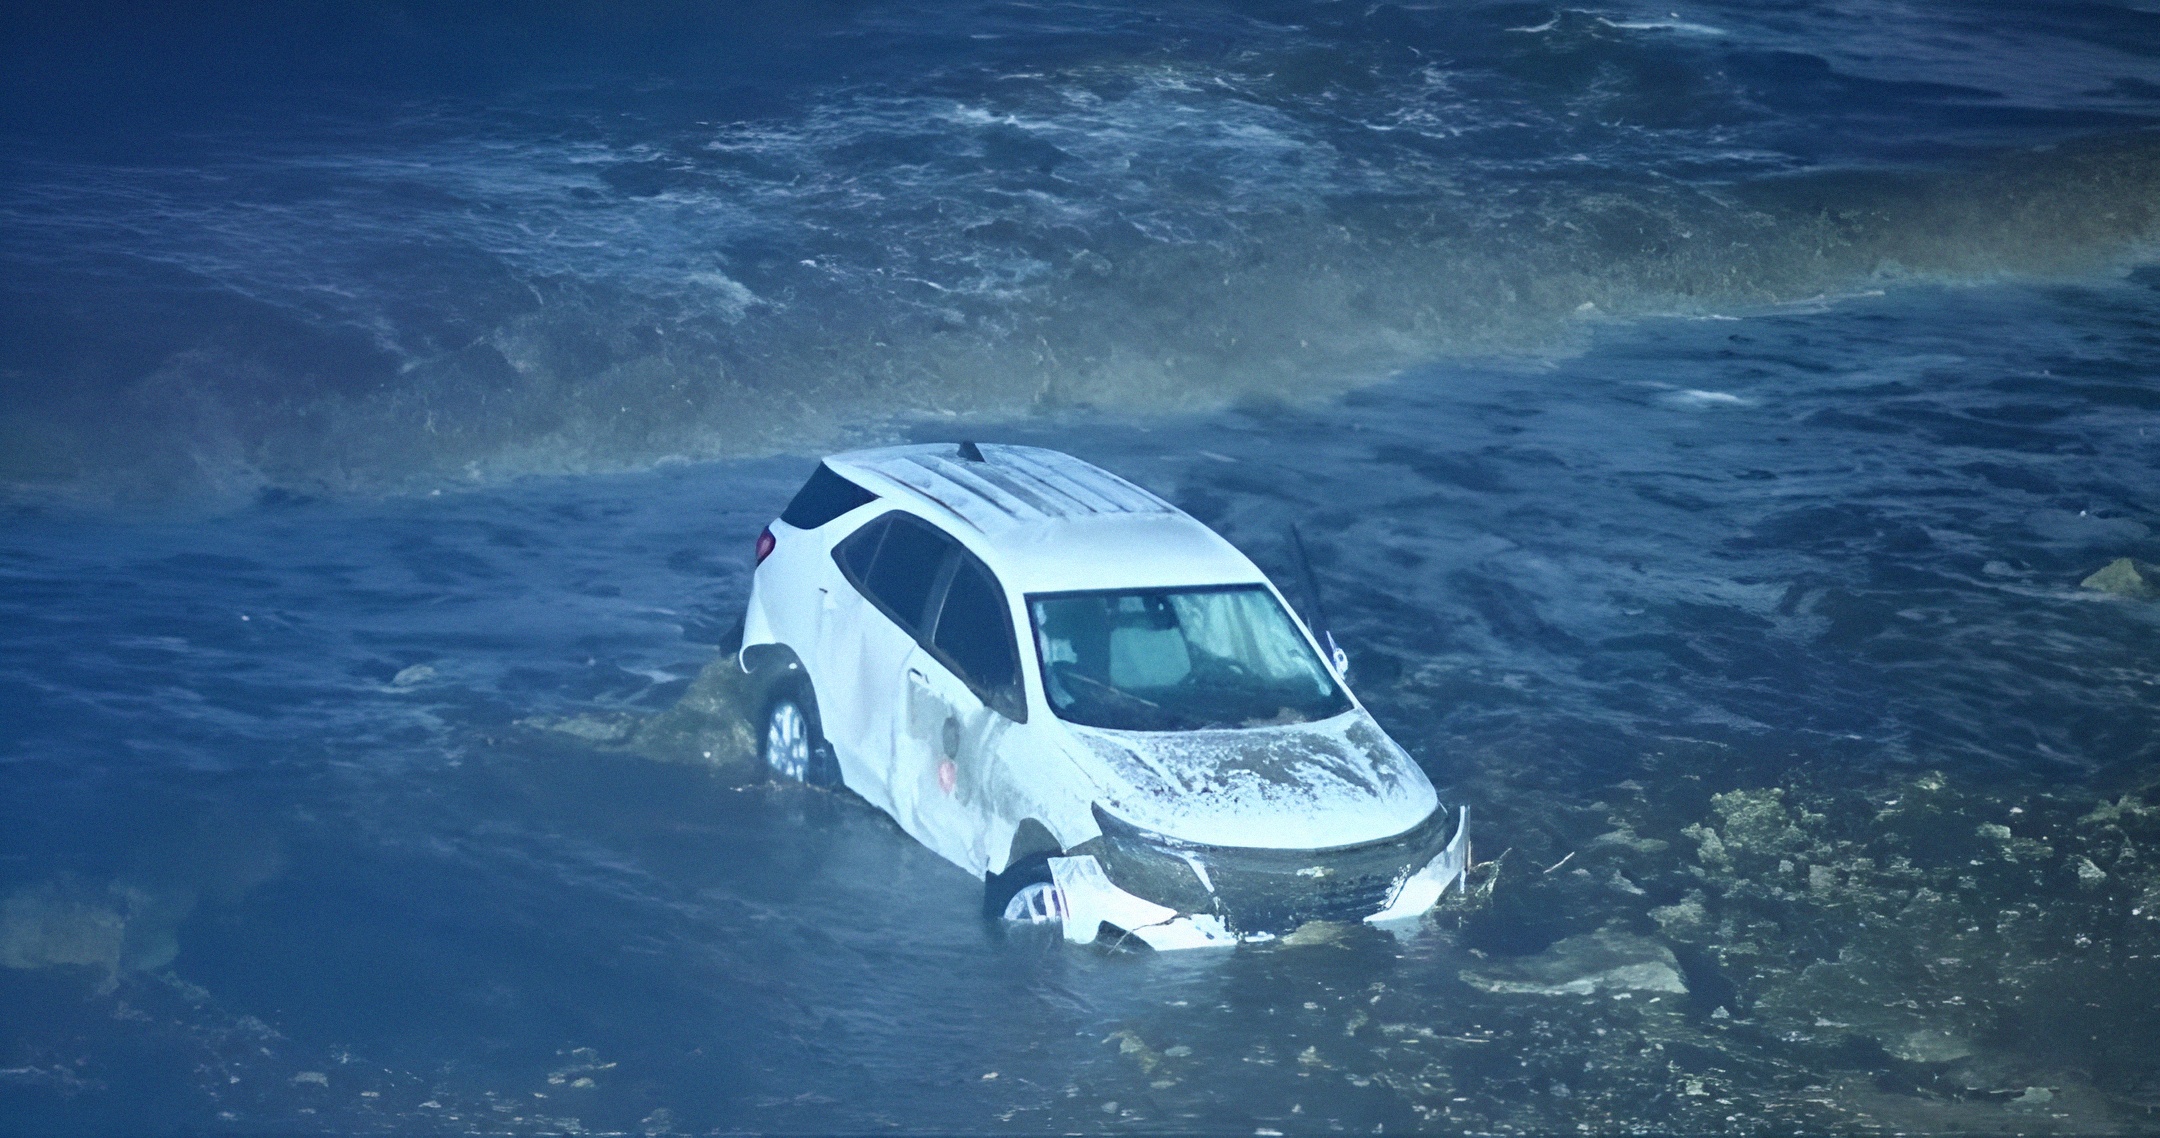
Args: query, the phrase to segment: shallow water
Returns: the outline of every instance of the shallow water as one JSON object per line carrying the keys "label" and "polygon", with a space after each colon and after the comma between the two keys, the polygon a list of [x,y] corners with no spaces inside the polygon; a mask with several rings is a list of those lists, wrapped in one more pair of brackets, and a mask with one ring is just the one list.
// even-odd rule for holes
{"label": "shallow water", "polygon": [[[2113,558],[2160,561],[2154,219],[2155,17],[2130,7],[1567,10],[1500,4],[1459,11],[979,6],[919,21],[867,6],[774,26],[557,23],[490,34],[446,19],[145,28],[115,56],[170,46],[169,66],[94,82],[82,26],[30,27],[12,47],[0,461],[15,504],[0,533],[0,1131],[1391,1130],[2152,1130],[2160,1109],[2160,668],[2160,604],[2079,587]],[[750,544],[827,446],[966,435],[1061,447],[1160,491],[1283,575],[1285,523],[1306,533],[1362,698],[1452,798],[1473,805],[1483,870],[1414,937],[1326,928],[1221,954],[1085,951],[979,920],[979,888],[854,798],[757,782],[711,663],[743,600]],[[282,52],[227,73],[201,45],[223,34]]]}

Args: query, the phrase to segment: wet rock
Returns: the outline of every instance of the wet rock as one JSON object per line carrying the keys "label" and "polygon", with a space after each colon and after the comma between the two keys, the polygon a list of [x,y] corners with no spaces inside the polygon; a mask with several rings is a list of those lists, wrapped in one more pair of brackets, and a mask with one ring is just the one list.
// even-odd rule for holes
{"label": "wet rock", "polygon": [[1681,832],[1698,843],[1698,859],[1704,866],[1714,870],[1730,870],[1733,863],[1722,839],[1715,830],[1698,823],[1687,827]]}
{"label": "wet rock", "polygon": [[1492,993],[1555,996],[1579,996],[1607,992],[1685,993],[1686,987],[1670,948],[1654,940],[1610,929],[1563,939],[1533,957],[1493,962],[1459,974],[1465,983]]}
{"label": "wet rock", "polygon": [[1708,915],[1704,903],[1704,895],[1699,891],[1692,891],[1678,903],[1651,909],[1650,915],[1668,936],[1686,937],[1704,928],[1708,923]]}
{"label": "wet rock", "polygon": [[[2134,599],[2160,599],[2160,589],[2155,588],[2131,558],[2123,557],[2115,560],[2081,581],[2082,588]],[[2153,567],[2147,566],[2149,572]]]}
{"label": "wet rock", "polygon": [[1585,848],[1590,852],[1613,850],[1642,855],[1663,853],[1671,844],[1661,839],[1644,838],[1636,834],[1630,826],[1622,824],[1618,828],[1592,839]]}
{"label": "wet rock", "polygon": [[[1795,824],[1795,817],[1783,804],[1784,791],[1781,787],[1759,790],[1739,790],[1713,796],[1712,805],[1721,818],[1720,833],[1725,847],[1763,855],[1800,852],[1809,846],[1808,838]],[[1810,820],[1809,816],[1803,811],[1800,820]]]}
{"label": "wet rock", "polygon": [[1996,853],[2006,861],[2040,861],[2052,855],[2053,849],[2044,843],[2016,837],[2007,826],[1994,823],[1984,823],[1976,827],[1976,834],[1995,849]]}
{"label": "wet rock", "polygon": [[2121,795],[2115,802],[2102,804],[2080,818],[2078,823],[2089,826],[2120,826],[2160,818],[2160,807],[2149,806],[2133,795]]}
{"label": "wet rock", "polygon": [[2087,857],[2081,856],[2074,861],[2074,868],[2081,886],[2092,889],[2102,884],[2108,879],[2108,874]]}

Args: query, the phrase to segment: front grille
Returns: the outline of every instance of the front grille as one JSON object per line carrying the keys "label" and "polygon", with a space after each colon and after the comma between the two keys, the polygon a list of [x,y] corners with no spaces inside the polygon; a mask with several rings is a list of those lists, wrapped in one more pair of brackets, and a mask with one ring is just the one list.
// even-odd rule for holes
{"label": "front grille", "polygon": [[[1198,845],[1142,830],[1098,808],[1093,811],[1103,835],[1072,852],[1094,854],[1113,883],[1133,894],[1187,913],[1216,913],[1233,932],[1284,934],[1311,920],[1356,921],[1386,908],[1400,882],[1440,854],[1449,839],[1447,810],[1437,810],[1408,832],[1375,842],[1316,850],[1292,850]],[[1194,860],[1205,868],[1209,889],[1193,866]]]}

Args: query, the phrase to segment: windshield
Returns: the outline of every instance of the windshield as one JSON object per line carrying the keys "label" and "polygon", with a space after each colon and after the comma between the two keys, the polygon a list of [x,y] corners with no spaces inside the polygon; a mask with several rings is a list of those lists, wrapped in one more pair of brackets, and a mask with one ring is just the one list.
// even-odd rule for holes
{"label": "windshield", "polygon": [[1030,596],[1029,600],[1047,699],[1058,717],[1082,725],[1120,730],[1169,731],[1300,723],[1333,717],[1351,708],[1348,699],[1273,594],[1260,585],[1218,588],[1111,591]]}

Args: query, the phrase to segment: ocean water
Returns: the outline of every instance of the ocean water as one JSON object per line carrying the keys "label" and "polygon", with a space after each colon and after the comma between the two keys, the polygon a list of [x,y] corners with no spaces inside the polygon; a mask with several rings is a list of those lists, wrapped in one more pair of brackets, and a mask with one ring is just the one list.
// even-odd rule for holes
{"label": "ocean water", "polygon": [[[5,31],[0,218],[0,1133],[583,1132],[2154,1131],[2160,1117],[2160,602],[2082,584],[2117,558],[2159,573],[2160,13],[2122,4],[1300,5],[858,4],[737,12],[684,5],[517,13],[395,6],[26,15]],[[1473,806],[1480,869],[1413,937],[1331,927],[1225,953],[1144,955],[983,924],[978,886],[853,797],[758,780],[718,649],[744,601],[751,541],[825,452],[858,444],[966,438],[1058,446],[1164,493],[1286,579],[1285,525],[1306,534],[1361,698],[1451,798]]]}

